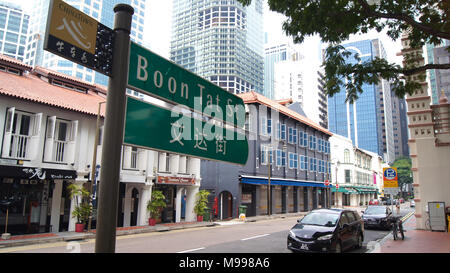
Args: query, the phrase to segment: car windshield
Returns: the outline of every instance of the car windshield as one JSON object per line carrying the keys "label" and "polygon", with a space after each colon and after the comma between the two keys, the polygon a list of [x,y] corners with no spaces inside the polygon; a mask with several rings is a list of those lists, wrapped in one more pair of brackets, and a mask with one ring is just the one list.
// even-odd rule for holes
{"label": "car windshield", "polygon": [[386,214],[386,208],[384,207],[369,207],[365,210],[364,214],[368,215],[375,214]]}
{"label": "car windshield", "polygon": [[331,226],[329,227],[335,226],[338,219],[339,219],[339,215],[338,214],[326,213],[310,213],[304,217],[300,222],[302,224],[310,225],[327,226]]}

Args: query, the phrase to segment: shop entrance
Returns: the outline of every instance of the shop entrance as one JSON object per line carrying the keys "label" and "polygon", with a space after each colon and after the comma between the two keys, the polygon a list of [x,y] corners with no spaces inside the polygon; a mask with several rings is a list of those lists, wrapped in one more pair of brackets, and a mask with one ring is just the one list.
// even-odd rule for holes
{"label": "shop entrance", "polygon": [[227,191],[224,191],[220,193],[219,198],[219,205],[220,209],[219,214],[220,219],[228,219],[233,217],[232,210],[233,207],[232,202],[233,200],[232,195],[231,193]]}

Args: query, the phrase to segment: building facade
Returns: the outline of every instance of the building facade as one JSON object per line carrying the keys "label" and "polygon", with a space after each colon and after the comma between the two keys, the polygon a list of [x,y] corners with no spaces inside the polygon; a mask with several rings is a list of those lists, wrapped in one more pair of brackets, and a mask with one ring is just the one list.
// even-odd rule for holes
{"label": "building facade", "polygon": [[[325,185],[325,180],[330,179],[330,151],[329,138],[332,134],[309,119],[286,107],[255,92],[239,94],[246,105],[246,132],[249,144],[249,155],[246,165],[242,166],[203,160],[201,165],[202,189],[209,190],[218,208],[213,216],[222,219],[238,217],[239,206],[247,206],[246,215],[250,216],[305,211],[329,205],[329,189]],[[268,190],[270,180],[270,191]]]}
{"label": "building facade", "polygon": [[[0,129],[1,133],[0,172],[0,228],[5,231],[6,208],[9,212],[8,225],[8,232],[14,235],[28,233],[70,231],[75,230],[75,219],[72,214],[75,204],[69,197],[68,186],[72,184],[89,189],[94,167],[101,168],[102,139],[106,94],[105,89],[66,75],[40,67],[33,68],[8,57],[0,55]],[[193,210],[200,185],[200,159],[127,146],[122,146],[118,216],[118,226],[128,226],[147,225],[149,216],[146,207],[152,191],[156,189],[163,191],[166,197],[167,207],[161,212],[161,222],[195,221],[196,216]],[[99,132],[98,146],[94,147],[97,129]],[[97,114],[101,116],[100,126],[97,128]],[[97,160],[93,162],[94,150]],[[95,228],[95,213],[92,227]],[[97,181],[101,182],[101,177],[96,177]]]}
{"label": "building facade", "polygon": [[30,17],[17,5],[0,1],[0,53],[19,60],[23,62],[25,57],[26,43],[29,29]]}
{"label": "building facade", "polygon": [[[382,187],[383,183],[382,176],[382,158],[375,153],[363,150],[353,145],[352,140],[342,136],[335,134],[330,138],[332,164],[331,169],[332,177],[331,182],[333,185],[331,202],[337,207],[348,206],[366,206],[370,200],[379,197],[382,192]],[[338,189],[336,191],[336,185],[339,185]]]}
{"label": "building facade", "polygon": [[[346,93],[343,88],[338,94],[328,98],[328,106],[329,128],[332,132],[352,139],[354,145],[362,149],[369,151],[374,152],[383,157],[386,162],[393,162],[395,157],[393,135],[391,100],[390,83],[383,80],[378,84],[362,84],[363,93],[359,95],[359,99],[352,104],[345,102],[346,97]],[[386,58],[386,54],[380,41],[377,39],[373,40],[366,40],[349,43],[341,45],[351,52],[352,56],[347,58],[347,62],[352,63],[369,61],[377,57],[382,58]],[[353,54],[360,56],[360,60],[354,59]]]}
{"label": "building facade", "polygon": [[[430,95],[427,80],[420,81],[421,89],[417,90],[411,95],[407,95],[406,99],[408,111],[409,147],[412,166],[415,207],[416,229],[429,229],[431,226],[426,224],[430,222],[429,210],[430,212],[429,202],[445,202],[446,207],[450,202],[450,185],[448,177],[450,177],[450,171],[448,167],[450,164],[450,114],[450,104],[445,92],[441,92],[441,96],[437,104],[432,104],[432,98]],[[406,66],[410,64],[421,66],[425,64],[423,48],[411,48],[407,32],[402,35],[402,47],[403,65]],[[408,80],[415,80],[426,79],[426,72],[421,72],[405,78]],[[445,223],[445,218],[440,220]],[[442,228],[445,230],[445,224]]]}
{"label": "building facade", "polygon": [[244,7],[235,0],[216,1],[210,0],[206,1],[202,0],[187,1],[183,0],[174,0],[172,9],[173,13],[172,34],[170,56],[171,60],[198,75],[207,79],[228,91],[236,94],[253,90],[262,93],[264,86],[263,33],[263,8],[261,0],[252,1],[250,6]]}

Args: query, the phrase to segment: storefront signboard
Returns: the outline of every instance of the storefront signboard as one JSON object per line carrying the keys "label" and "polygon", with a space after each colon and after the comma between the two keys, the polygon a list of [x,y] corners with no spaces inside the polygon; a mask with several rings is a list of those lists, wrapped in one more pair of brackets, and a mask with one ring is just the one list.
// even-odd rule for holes
{"label": "storefront signboard", "polygon": [[195,178],[191,177],[183,177],[165,176],[158,176],[157,179],[157,184],[163,184],[182,185],[194,185],[195,183]]}

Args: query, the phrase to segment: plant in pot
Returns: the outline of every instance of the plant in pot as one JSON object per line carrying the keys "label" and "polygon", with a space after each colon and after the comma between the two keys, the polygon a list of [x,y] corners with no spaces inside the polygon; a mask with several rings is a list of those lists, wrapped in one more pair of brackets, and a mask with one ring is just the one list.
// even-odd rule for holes
{"label": "plant in pot", "polygon": [[72,217],[77,219],[77,222],[75,226],[75,232],[83,232],[86,224],[92,211],[92,207],[90,204],[90,192],[85,189],[74,184],[70,184],[68,187],[70,194],[70,198],[75,201],[75,207],[72,213]]}
{"label": "plant in pot", "polygon": [[152,191],[151,199],[148,201],[147,205],[147,209],[150,213],[149,224],[150,226],[154,226],[156,224],[156,220],[160,218],[160,214],[163,208],[167,207],[166,203],[165,199],[166,199],[162,191],[157,190],[153,190],[155,191]]}
{"label": "plant in pot", "polygon": [[205,214],[207,208],[208,198],[210,192],[206,190],[201,190],[195,195],[197,196],[197,200],[195,205],[194,207],[194,211],[197,215],[197,221],[201,222],[202,220],[203,222],[203,217]]}

